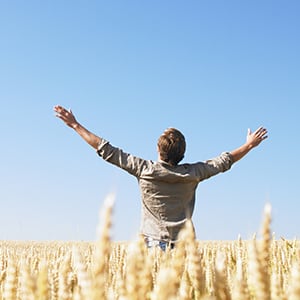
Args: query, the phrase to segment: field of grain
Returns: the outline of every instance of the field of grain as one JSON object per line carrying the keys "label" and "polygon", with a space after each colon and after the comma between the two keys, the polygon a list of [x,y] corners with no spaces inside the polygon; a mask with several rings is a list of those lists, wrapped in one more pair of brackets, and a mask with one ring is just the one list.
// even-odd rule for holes
{"label": "field of grain", "polygon": [[83,242],[22,242],[0,241],[0,299],[11,300],[25,299],[54,300],[81,299],[85,300],[114,299],[140,300],[153,299],[169,300],[207,299],[259,299],[300,299],[300,264],[299,241],[276,240],[271,234],[271,218],[270,209],[266,207],[260,234],[249,240],[202,242],[196,240],[191,222],[188,222],[175,249],[164,252],[158,249],[146,249],[142,240],[125,243],[111,242],[110,235],[112,204],[105,208],[102,218],[102,224],[99,228],[99,239],[95,243]]}

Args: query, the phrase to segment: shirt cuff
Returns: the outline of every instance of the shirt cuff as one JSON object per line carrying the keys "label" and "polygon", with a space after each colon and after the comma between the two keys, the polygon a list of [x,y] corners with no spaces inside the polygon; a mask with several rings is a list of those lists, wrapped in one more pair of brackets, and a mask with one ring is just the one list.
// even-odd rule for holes
{"label": "shirt cuff", "polygon": [[221,156],[223,159],[225,163],[226,167],[226,169],[230,169],[232,165],[234,162],[232,154],[229,152],[223,152],[221,155]]}
{"label": "shirt cuff", "polygon": [[226,153],[231,164],[235,163],[234,162],[232,154],[229,152],[224,152]]}
{"label": "shirt cuff", "polygon": [[96,150],[97,154],[100,155],[101,155],[101,151],[104,146],[109,143],[107,140],[101,138]]}

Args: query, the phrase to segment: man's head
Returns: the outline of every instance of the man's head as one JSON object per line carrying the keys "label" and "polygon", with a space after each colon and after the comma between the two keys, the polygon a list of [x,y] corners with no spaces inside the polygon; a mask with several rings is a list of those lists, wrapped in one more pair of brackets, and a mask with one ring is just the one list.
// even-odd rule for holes
{"label": "man's head", "polygon": [[178,130],[174,128],[169,128],[165,130],[163,134],[159,137],[157,147],[158,145],[158,150],[161,161],[162,160],[174,166],[178,164],[184,157],[184,155],[186,147],[185,139],[182,133]]}

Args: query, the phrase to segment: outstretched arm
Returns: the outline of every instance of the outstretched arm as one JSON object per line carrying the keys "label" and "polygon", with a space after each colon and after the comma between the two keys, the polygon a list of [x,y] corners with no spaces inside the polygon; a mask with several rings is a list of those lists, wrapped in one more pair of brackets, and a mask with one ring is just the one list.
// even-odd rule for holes
{"label": "outstretched arm", "polygon": [[62,120],[63,120],[66,125],[72,128],[90,145],[94,148],[97,149],[101,141],[100,137],[97,136],[89,131],[80,124],[76,119],[71,110],[67,110],[63,107],[58,105],[54,107],[54,111],[56,112],[56,116]]}
{"label": "outstretched arm", "polygon": [[257,146],[264,140],[268,137],[267,134],[267,129],[263,128],[264,127],[259,127],[257,130],[252,133],[250,129],[248,129],[247,138],[246,143],[244,144],[240,147],[230,152],[233,158],[233,162],[236,162],[242,158],[251,150],[255,147]]}

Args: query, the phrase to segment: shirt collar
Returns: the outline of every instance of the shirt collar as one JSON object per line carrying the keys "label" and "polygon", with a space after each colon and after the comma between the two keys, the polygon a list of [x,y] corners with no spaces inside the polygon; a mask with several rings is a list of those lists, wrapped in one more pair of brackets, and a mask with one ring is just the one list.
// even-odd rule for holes
{"label": "shirt collar", "polygon": [[160,159],[158,159],[158,162],[162,164],[167,166],[172,167],[172,165]]}

